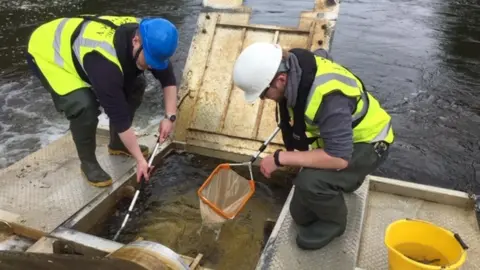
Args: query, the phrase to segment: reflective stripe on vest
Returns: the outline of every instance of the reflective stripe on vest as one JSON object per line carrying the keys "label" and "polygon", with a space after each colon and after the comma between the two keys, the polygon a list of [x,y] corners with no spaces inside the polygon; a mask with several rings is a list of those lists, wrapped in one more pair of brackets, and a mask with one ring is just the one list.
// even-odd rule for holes
{"label": "reflective stripe on vest", "polygon": [[[105,57],[117,65],[122,73],[123,70],[117,56],[114,44],[115,29],[113,29],[107,26],[94,21],[89,21],[84,24],[77,38],[73,44],[73,50],[83,69],[83,57],[88,53],[94,50],[100,53]],[[100,16],[99,18],[108,20],[118,26],[127,23],[139,23],[140,19],[133,17]]]}
{"label": "reflective stripe on vest", "polygon": [[[353,143],[364,142],[370,143],[378,141],[385,141],[389,143],[393,142],[394,136],[391,122],[391,118],[381,107],[378,101],[371,95],[367,92],[363,91],[362,82],[358,79],[349,71],[343,67],[327,59],[315,56],[318,68],[317,73],[307,99],[305,111],[306,134],[308,138],[319,137],[319,139],[311,145],[314,148],[323,147],[323,141],[321,138],[321,132],[314,122],[313,122],[320,110],[321,103],[325,95],[335,91],[340,91],[345,95],[357,99],[357,107],[352,116],[352,122],[362,119],[353,129]],[[289,108],[290,117],[293,117],[293,110]]]}
{"label": "reflective stripe on vest", "polygon": [[64,28],[66,24],[69,19],[68,19],[63,18],[60,22],[55,31],[54,42],[53,41],[54,54],[54,58],[55,62],[59,67],[64,68],[64,60],[60,53],[61,52],[62,44],[62,33]]}
{"label": "reflective stripe on vest", "polygon": [[[94,50],[98,52],[117,65],[122,70],[114,45],[115,30],[104,24],[92,21],[88,21],[83,24],[78,36],[75,40],[72,47],[71,39],[77,29],[84,19],[72,17],[74,18],[62,18],[53,20],[40,26],[32,33],[28,47],[28,52],[33,55],[38,66],[55,92],[60,95],[65,95],[75,90],[86,87],[91,87],[88,83],[82,80],[75,67],[72,57],[75,56],[83,70],[83,58],[85,54]],[[139,23],[141,19],[133,17],[100,16],[97,18],[107,20],[118,26],[127,23]]]}
{"label": "reflective stripe on vest", "polygon": [[[355,89],[356,92],[362,87],[358,85],[356,80],[337,73],[325,73],[320,75],[316,76],[313,83],[307,99],[307,103],[309,105],[314,97],[319,98],[315,96],[316,88],[323,85],[326,85],[330,82],[336,81]],[[305,120],[307,124],[313,124],[313,120],[315,119],[315,114],[319,112],[310,106],[310,112],[307,104],[306,108],[306,116]],[[367,113],[367,106],[362,106],[360,111],[357,110],[352,116],[352,121],[355,121],[359,119]],[[367,103],[367,93],[361,90],[359,94],[363,105]],[[322,95],[319,102],[317,101],[319,105],[324,96]]]}

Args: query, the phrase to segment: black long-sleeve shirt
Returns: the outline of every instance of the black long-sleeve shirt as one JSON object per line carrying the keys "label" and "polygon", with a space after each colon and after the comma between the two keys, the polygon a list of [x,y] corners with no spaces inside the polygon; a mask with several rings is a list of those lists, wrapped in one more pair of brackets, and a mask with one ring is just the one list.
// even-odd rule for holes
{"label": "black long-sleeve shirt", "polygon": [[[94,51],[85,55],[83,61],[83,66],[94,91],[100,103],[116,131],[120,133],[130,128],[132,118],[127,99],[129,92],[133,90],[133,86],[138,76],[143,72],[137,68],[132,51],[132,39],[135,33],[136,25],[127,25],[119,28],[115,35],[115,44],[116,52],[123,70],[123,74],[117,65],[106,58],[99,53]],[[163,88],[169,86],[176,85],[176,80],[171,62],[166,70],[150,70],[155,78],[159,80]]]}

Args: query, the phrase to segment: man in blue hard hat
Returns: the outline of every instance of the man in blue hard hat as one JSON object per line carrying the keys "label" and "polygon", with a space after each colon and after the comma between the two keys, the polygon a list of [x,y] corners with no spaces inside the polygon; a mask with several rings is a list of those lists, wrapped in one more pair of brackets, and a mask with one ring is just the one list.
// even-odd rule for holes
{"label": "man in blue hard hat", "polygon": [[147,159],[149,150],[147,146],[139,145],[132,126],[133,117],[142,100],[146,85],[143,71],[150,70],[154,77],[160,81],[164,91],[165,117],[159,125],[160,141],[164,141],[173,130],[176,117],[177,87],[172,65],[169,59],[175,52],[178,45],[178,33],[176,28],[170,21],[160,18],[149,18],[141,19],[125,16],[97,16],[83,15],[74,17],[58,18],[41,25],[33,31],[28,44],[27,62],[35,75],[51,95],[57,111],[63,112],[70,123],[70,129],[81,164],[81,171],[89,183],[99,187],[112,185],[112,178],[99,164],[95,155],[96,143],[96,130],[100,113],[99,106],[103,107],[110,121],[110,141],[108,148],[109,154],[122,154],[135,157],[137,164],[137,182],[143,176],[149,180]]}

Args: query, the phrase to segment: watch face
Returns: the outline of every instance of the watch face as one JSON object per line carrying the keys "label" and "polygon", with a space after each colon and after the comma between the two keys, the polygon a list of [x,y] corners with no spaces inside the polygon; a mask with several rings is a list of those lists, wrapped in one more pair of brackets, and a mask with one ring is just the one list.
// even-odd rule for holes
{"label": "watch face", "polygon": [[171,115],[169,119],[170,119],[170,121],[174,122],[176,119],[176,115]]}

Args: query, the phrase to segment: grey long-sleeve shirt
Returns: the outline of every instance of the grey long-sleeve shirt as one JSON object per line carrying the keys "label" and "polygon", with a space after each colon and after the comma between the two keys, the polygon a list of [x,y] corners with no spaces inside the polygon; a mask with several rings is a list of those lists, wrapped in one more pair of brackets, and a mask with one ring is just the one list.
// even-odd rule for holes
{"label": "grey long-sleeve shirt", "polygon": [[[352,155],[353,147],[352,113],[353,113],[356,107],[356,100],[343,95],[340,91],[326,95],[323,99],[321,106],[314,118],[314,123],[319,127],[321,135],[324,141],[324,151],[331,156],[344,159],[349,161]],[[320,49],[313,52],[315,54],[332,60],[331,56],[324,49]]]}

